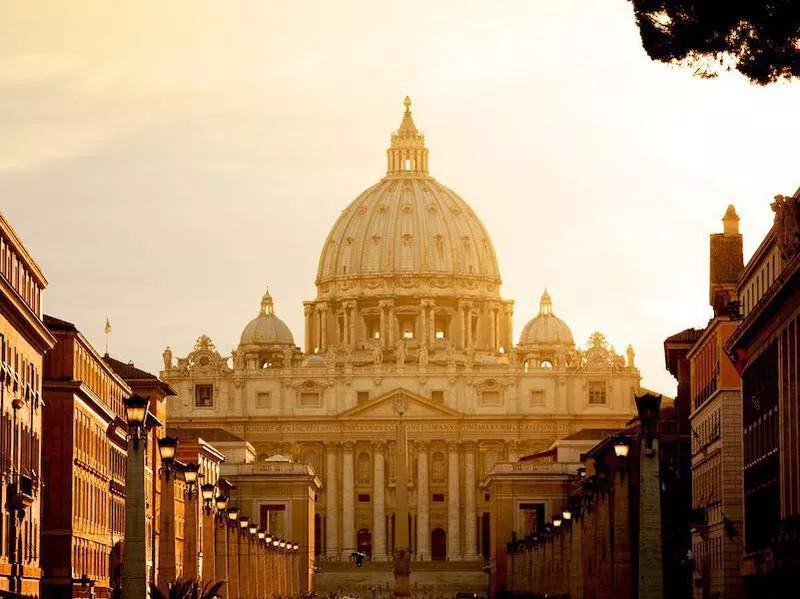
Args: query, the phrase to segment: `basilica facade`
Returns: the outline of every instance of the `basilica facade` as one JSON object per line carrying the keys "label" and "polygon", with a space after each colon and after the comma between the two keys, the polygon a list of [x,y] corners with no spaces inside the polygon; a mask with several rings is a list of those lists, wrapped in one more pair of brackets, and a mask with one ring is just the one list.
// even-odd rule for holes
{"label": "basilica facade", "polygon": [[[607,429],[622,427],[634,412],[633,399],[641,379],[630,346],[622,357],[596,332],[583,347],[576,344],[568,325],[557,316],[547,291],[517,341],[512,334],[513,301],[502,298],[500,270],[489,234],[468,203],[429,174],[428,152],[406,100],[402,123],[391,139],[385,176],[345,208],[325,241],[316,277],[317,298],[304,304],[305,324],[303,350],[278,314],[269,291],[254,307],[255,317],[244,327],[238,347],[229,355],[220,353],[205,334],[186,357],[175,358],[167,347],[161,378],[178,392],[168,402],[169,425],[186,429],[222,429],[251,443],[260,461],[279,454],[312,465],[321,482],[314,520],[317,554],[331,561],[361,549],[377,562],[389,560],[395,542],[395,432],[401,417],[406,423],[409,439],[409,528],[412,552],[418,561],[476,562],[490,553],[489,496],[479,484],[495,465],[547,448],[556,440],[586,428]],[[257,496],[241,508],[249,514],[263,513]]]}

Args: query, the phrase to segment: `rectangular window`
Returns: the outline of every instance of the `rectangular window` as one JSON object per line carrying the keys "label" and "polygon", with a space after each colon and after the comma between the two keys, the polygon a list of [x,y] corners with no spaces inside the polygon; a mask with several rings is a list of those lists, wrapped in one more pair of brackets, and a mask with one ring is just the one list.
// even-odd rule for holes
{"label": "rectangular window", "polygon": [[432,502],[439,503],[443,503],[445,500],[445,495],[442,493],[433,493],[432,496]]}
{"label": "rectangular window", "polygon": [[360,493],[362,494],[358,494],[358,502],[363,503],[369,503],[370,501],[370,494],[366,493]]}
{"label": "rectangular window", "polygon": [[304,408],[315,407],[320,407],[320,393],[316,392],[302,392],[299,396],[299,406]]}
{"label": "rectangular window", "polygon": [[444,403],[444,392],[440,390],[436,390],[438,391],[432,391],[431,396],[431,400],[437,403],[442,404]]}
{"label": "rectangular window", "polygon": [[606,404],[607,400],[606,387],[606,383],[603,381],[589,381],[589,392],[588,403],[594,405],[599,405]]}
{"label": "rectangular window", "polygon": [[195,407],[213,407],[213,385],[209,384],[199,384],[195,386]]}
{"label": "rectangular window", "polygon": [[499,391],[482,391],[480,397],[480,405],[485,406],[501,406],[501,395]]}
{"label": "rectangular window", "polygon": [[530,407],[541,407],[545,406],[545,390],[531,390],[530,403],[529,402]]}
{"label": "rectangular window", "polygon": [[271,409],[271,392],[258,392],[256,396],[256,408],[261,409]]}
{"label": "rectangular window", "polygon": [[368,402],[370,398],[370,393],[367,391],[358,391],[357,394],[357,405],[362,405]]}

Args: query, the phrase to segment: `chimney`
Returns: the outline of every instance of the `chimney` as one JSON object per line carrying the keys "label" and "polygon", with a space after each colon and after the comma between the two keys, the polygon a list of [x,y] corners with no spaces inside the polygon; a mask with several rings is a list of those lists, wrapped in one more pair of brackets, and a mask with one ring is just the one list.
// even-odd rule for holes
{"label": "chimney", "polygon": [[722,219],[723,225],[723,233],[710,234],[710,277],[709,300],[714,312],[715,317],[725,315],[735,317],[731,312],[731,302],[737,301],[736,286],[739,278],[744,268],[743,257],[743,245],[742,236],[739,232],[739,218],[733,205],[729,205]]}

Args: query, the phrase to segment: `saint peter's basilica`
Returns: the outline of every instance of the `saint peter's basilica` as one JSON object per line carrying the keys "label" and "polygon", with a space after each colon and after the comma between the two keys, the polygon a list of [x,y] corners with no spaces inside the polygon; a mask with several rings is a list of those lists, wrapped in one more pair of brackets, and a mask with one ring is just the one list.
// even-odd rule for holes
{"label": "saint peter's basilica", "polygon": [[[547,448],[556,440],[586,428],[607,429],[621,428],[634,412],[633,397],[639,390],[640,375],[630,346],[623,358],[596,332],[580,347],[545,290],[537,312],[524,306],[523,317],[532,316],[515,343],[512,331],[513,301],[502,298],[500,270],[489,233],[466,201],[429,175],[429,158],[423,135],[415,127],[408,97],[400,128],[391,136],[386,175],[345,207],[324,243],[316,276],[317,298],[304,304],[305,325],[303,350],[281,318],[269,291],[253,305],[255,317],[244,326],[238,347],[229,355],[220,354],[209,337],[201,335],[188,357],[175,359],[167,348],[161,377],[179,393],[168,401],[169,425],[185,429],[220,430],[251,443],[259,460],[280,455],[311,464],[322,483],[314,523],[317,555],[336,560],[359,548],[377,562],[389,560],[393,547],[394,515],[395,431],[402,403],[410,440],[409,528],[415,561],[478,562],[489,544],[488,496],[478,484],[494,466]],[[252,514],[261,514],[257,499],[242,508]],[[280,297],[280,282],[272,281],[276,295]]]}

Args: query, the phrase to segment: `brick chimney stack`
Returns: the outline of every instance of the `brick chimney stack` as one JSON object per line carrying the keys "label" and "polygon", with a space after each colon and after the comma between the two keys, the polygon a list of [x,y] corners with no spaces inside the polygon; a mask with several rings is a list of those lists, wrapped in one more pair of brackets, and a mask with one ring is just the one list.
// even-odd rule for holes
{"label": "brick chimney stack", "polygon": [[714,312],[715,317],[724,315],[737,316],[731,312],[731,302],[737,302],[736,285],[739,277],[744,269],[742,236],[739,232],[739,218],[733,205],[729,205],[723,218],[723,233],[710,234],[710,275],[709,300]]}

